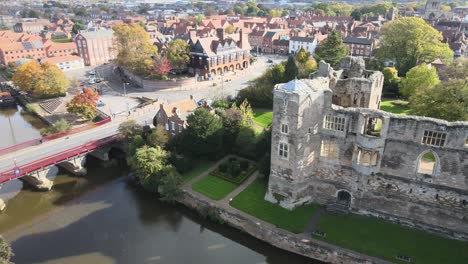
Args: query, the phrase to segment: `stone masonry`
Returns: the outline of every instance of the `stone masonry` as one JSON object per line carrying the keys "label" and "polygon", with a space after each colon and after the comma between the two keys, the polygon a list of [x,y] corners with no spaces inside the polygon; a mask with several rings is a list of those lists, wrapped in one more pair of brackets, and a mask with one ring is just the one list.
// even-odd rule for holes
{"label": "stone masonry", "polygon": [[[450,122],[426,117],[397,115],[378,110],[383,79],[380,73],[363,70],[363,63],[359,58],[343,58],[341,65],[349,68],[335,71],[323,62],[313,79],[295,80],[277,86],[274,91],[274,115],[272,129],[271,172],[266,200],[277,203],[289,209],[311,202],[327,205],[336,202],[346,206],[355,213],[376,216],[392,221],[461,239],[468,239],[468,122]],[[331,102],[345,103],[344,107]],[[359,95],[355,103],[354,95]]]}

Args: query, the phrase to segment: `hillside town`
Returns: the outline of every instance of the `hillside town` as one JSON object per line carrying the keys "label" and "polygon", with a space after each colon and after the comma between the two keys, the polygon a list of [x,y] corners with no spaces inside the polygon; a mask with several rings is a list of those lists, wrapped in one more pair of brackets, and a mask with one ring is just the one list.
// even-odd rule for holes
{"label": "hillside town", "polygon": [[468,263],[468,68],[468,2],[443,0],[406,1],[218,0],[56,0],[0,1],[0,199],[0,263],[283,263]]}

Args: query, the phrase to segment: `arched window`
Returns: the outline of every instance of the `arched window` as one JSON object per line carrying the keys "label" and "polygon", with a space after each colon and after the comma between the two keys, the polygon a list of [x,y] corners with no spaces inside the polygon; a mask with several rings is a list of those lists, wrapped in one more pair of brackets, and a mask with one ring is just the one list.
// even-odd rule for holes
{"label": "arched window", "polygon": [[434,176],[436,172],[436,170],[438,163],[438,157],[436,153],[431,150],[428,151],[424,152],[420,155],[420,156],[418,160],[417,172],[423,174]]}

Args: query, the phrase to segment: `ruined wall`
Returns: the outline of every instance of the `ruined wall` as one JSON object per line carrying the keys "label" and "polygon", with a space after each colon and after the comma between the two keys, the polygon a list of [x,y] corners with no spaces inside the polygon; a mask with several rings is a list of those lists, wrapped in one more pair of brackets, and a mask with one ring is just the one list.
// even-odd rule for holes
{"label": "ruined wall", "polygon": [[[358,108],[344,108],[330,104],[332,98],[326,82],[308,82],[309,86],[278,86],[274,95],[274,119],[272,127],[272,144],[271,173],[268,192],[265,199],[290,209],[308,202],[326,204],[332,200],[337,200],[338,192],[343,190],[351,194],[350,209],[357,213],[373,215],[457,238],[468,239],[468,149],[465,143],[468,133],[468,122],[449,122],[430,118],[411,116],[400,116],[377,110]],[[278,146],[281,142],[288,142],[290,154],[287,159],[279,157]],[[433,154],[435,160],[422,165],[422,157],[429,152]],[[281,133],[281,127],[284,123],[291,126],[288,134]],[[430,164],[431,171],[419,169]]]}

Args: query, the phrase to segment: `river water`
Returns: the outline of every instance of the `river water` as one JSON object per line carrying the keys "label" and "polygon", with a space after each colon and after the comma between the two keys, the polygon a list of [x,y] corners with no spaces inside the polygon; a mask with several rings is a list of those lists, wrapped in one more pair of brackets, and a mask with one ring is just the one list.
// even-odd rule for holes
{"label": "river water", "polygon": [[[224,263],[268,263],[273,264],[288,263],[318,263],[305,258],[275,248],[235,229],[199,218],[194,212],[181,206],[162,203],[152,194],[147,193],[126,182],[127,169],[123,164],[105,168],[99,161],[88,157],[87,166],[88,176],[80,178],[71,176],[60,170],[58,175],[54,180],[54,188],[49,192],[36,192],[24,185],[19,193],[6,203],[7,207],[0,215],[0,231],[11,243],[16,255],[13,260],[16,264],[27,263],[187,263],[213,264]],[[8,129],[10,121],[13,128],[21,128],[22,139],[28,140],[37,136],[40,122],[18,112],[5,114],[0,108],[0,130]],[[15,184],[21,188],[21,184],[11,182],[6,184]]]}

